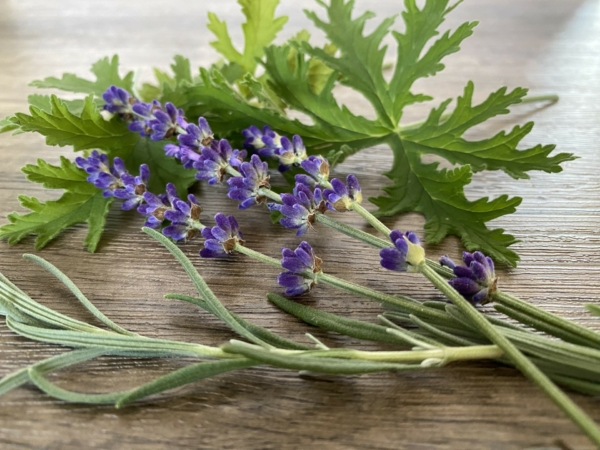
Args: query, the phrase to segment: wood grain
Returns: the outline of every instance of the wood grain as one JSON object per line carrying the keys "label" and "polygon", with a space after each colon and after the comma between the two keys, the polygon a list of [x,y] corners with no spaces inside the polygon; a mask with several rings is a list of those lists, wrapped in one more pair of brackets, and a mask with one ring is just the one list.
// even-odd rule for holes
{"label": "wood grain", "polygon": [[[541,393],[514,370],[491,363],[457,365],[437,371],[346,377],[301,377],[291,372],[260,367],[225,375],[173,391],[123,409],[74,405],[51,399],[29,385],[0,398],[0,448],[99,449],[269,448],[476,449],[556,448],[558,439],[572,448],[592,448],[588,441]],[[493,222],[523,240],[514,247],[524,259],[516,270],[500,269],[503,289],[599,330],[600,322],[585,313],[582,303],[599,300],[600,282],[599,118],[600,114],[600,13],[597,2],[577,0],[559,2],[478,0],[464,3],[447,18],[451,28],[466,20],[481,20],[474,37],[465,43],[461,52],[449,58],[443,74],[419,83],[439,100],[460,94],[468,78],[475,82],[477,101],[502,85],[530,87],[533,94],[558,93],[561,101],[550,107],[525,106],[472,132],[475,138],[533,119],[537,125],[524,144],[556,143],[559,151],[575,152],[581,159],[565,164],[562,174],[533,173],[530,179],[517,182],[500,173],[478,174],[467,192],[470,198],[505,193],[524,197],[517,213]],[[233,23],[234,39],[240,39],[238,6],[234,1],[208,2],[117,1],[87,2],[68,0],[57,2],[0,0],[0,117],[26,108],[29,81],[69,71],[85,76],[90,65],[101,57],[118,52],[125,69],[138,69],[140,81],[148,77],[151,66],[167,67],[173,54],[184,54],[196,66],[217,60],[204,25],[207,7]],[[192,286],[167,252],[139,231],[141,220],[133,214],[113,210],[98,252],[90,255],[81,248],[86,227],[74,227],[37,253],[63,269],[100,309],[119,324],[147,335],[217,345],[233,337],[218,321],[190,305],[163,300],[165,292],[193,293]],[[282,335],[302,339],[307,330],[331,346],[352,345],[366,349],[379,347],[308,328],[266,303],[265,290],[275,290],[276,271],[236,256],[230,261],[205,262],[197,257],[198,243],[183,246],[211,287],[231,310]],[[391,276],[378,267],[377,253],[321,227],[309,237],[331,273],[389,292],[408,293],[421,300],[440,298],[424,281],[412,275]],[[39,135],[14,136],[0,135],[0,221],[19,206],[16,194],[26,193],[46,200],[57,195],[27,182],[18,168],[41,157],[53,163],[71,150],[47,147]],[[134,360],[102,358],[51,378],[64,387],[97,392],[127,388],[187,363],[183,360]],[[31,238],[14,247],[0,242],[0,271],[40,302],[84,320],[92,319],[56,280],[19,256],[33,250]],[[251,247],[277,257],[281,247],[297,244],[295,236],[269,223],[267,212],[258,209],[237,215]],[[0,329],[0,377],[64,349],[19,338],[1,324]],[[380,174],[392,162],[388,150],[376,148],[357,154],[336,170],[341,174],[352,172],[358,175],[368,196],[376,195],[386,181]],[[380,306],[319,285],[305,303],[351,317],[374,320]],[[206,212],[237,213],[236,206],[225,198],[225,188],[201,188],[198,194]],[[292,18],[280,36],[283,40],[309,24],[299,10],[313,2],[285,2],[280,11]],[[424,221],[416,213],[386,220],[390,227],[421,230]],[[370,8],[385,16],[398,12],[399,1],[383,0],[376,3],[357,1],[359,10]],[[440,245],[427,247],[430,254],[460,256],[460,241],[450,237]],[[353,109],[372,114],[363,100],[342,89],[339,96]],[[574,395],[577,402],[600,421],[600,405],[597,399]],[[406,121],[422,119],[430,104],[411,108]],[[368,229],[359,219],[345,216],[341,219]]]}

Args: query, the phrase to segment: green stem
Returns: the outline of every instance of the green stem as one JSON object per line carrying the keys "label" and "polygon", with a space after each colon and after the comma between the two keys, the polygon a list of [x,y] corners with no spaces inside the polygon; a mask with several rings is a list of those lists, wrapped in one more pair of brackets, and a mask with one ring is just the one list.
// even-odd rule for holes
{"label": "green stem", "polygon": [[555,94],[546,94],[548,95],[531,96],[527,96],[522,99],[520,103],[521,104],[531,103],[536,102],[542,102],[546,101],[554,103],[558,101],[559,100],[559,96]]}
{"label": "green stem", "polygon": [[381,303],[398,307],[409,312],[438,322],[445,323],[449,321],[454,322],[448,315],[440,311],[430,308],[424,306],[420,303],[407,297],[399,296],[393,296],[365,287],[351,283],[337,277],[324,273],[306,275],[318,282],[322,282],[331,286],[368,298],[375,300]]}
{"label": "green stem", "polygon": [[217,312],[219,316],[231,329],[254,343],[268,347],[272,346],[264,342],[247,330],[231,316],[230,312],[219,300],[208,286],[202,277],[201,277],[192,263],[185,255],[178,246],[174,244],[171,240],[157,231],[147,227],[141,229],[147,234],[162,244],[175,258],[180,264],[191,280],[195,287],[201,297],[212,305],[213,310]]}
{"label": "green stem", "polygon": [[559,338],[567,342],[589,347],[595,348],[599,347],[596,343],[565,330],[565,329],[557,326],[551,325],[530,315],[501,304],[494,304],[494,309],[520,322],[533,328]]}
{"label": "green stem", "polygon": [[382,234],[386,237],[389,237],[391,230],[372,214],[363,207],[363,206],[356,202],[353,202],[351,208],[365,219],[376,229]]}
{"label": "green stem", "polygon": [[264,188],[259,188],[257,193],[277,202],[278,203],[282,203],[282,201],[281,196],[270,189]]}
{"label": "green stem", "polygon": [[600,347],[600,334],[594,331],[534,306],[518,298],[504,292],[498,291],[492,295],[494,301],[502,305],[507,306],[541,321],[557,327],[591,342]]}
{"label": "green stem", "polygon": [[251,249],[238,243],[237,242],[234,251],[239,252],[259,261],[281,269],[282,268],[280,260],[273,258]]}
{"label": "green stem", "polygon": [[389,247],[392,245],[389,240],[384,240],[356,228],[334,219],[322,213],[316,212],[315,217],[316,221],[344,234],[377,248],[384,248]]}
{"label": "green stem", "polygon": [[487,345],[485,346],[453,347],[446,347],[423,350],[395,351],[365,351],[349,349],[317,350],[308,351],[304,352],[300,351],[275,349],[270,352],[285,355],[289,355],[332,358],[353,359],[382,362],[418,363],[430,359],[438,359],[447,363],[454,361],[459,361],[481,359],[496,359],[502,357],[503,353],[496,345]]}
{"label": "green stem", "polygon": [[[307,271],[304,275],[318,282],[322,282],[331,286],[375,300],[382,303],[399,307],[419,316],[446,323],[450,320],[447,314],[431,308],[426,307],[414,300],[407,297],[399,296],[393,296],[376,291],[372,289],[351,283],[337,277],[323,273],[315,274]],[[251,257],[262,262],[278,268],[282,268],[280,261],[244,246],[237,243],[234,250]]]}
{"label": "green stem", "polygon": [[228,165],[226,169],[226,172],[230,175],[238,177],[241,177],[242,175],[241,173],[230,165]]}
{"label": "green stem", "polygon": [[526,357],[502,334],[497,331],[480,313],[436,272],[425,264],[419,265],[419,271],[427,278],[454,303],[467,318],[487,337],[498,346],[522,373],[544,391],[553,401],[573,422],[579,426],[596,445],[600,446],[600,430],[595,422]]}

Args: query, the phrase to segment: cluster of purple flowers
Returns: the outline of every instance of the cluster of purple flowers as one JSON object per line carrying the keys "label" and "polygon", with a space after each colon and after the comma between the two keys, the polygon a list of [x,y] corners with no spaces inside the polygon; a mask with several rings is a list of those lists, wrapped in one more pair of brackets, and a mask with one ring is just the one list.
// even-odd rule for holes
{"label": "cluster of purple flowers", "polygon": [[94,150],[88,158],[78,157],[75,161],[77,165],[88,173],[87,181],[102,189],[105,197],[114,197],[125,201],[121,205],[122,210],[131,210],[137,207],[137,211],[147,218],[145,225],[157,229],[167,219],[170,223],[162,229],[163,234],[175,240],[188,240],[197,235],[204,226],[198,221],[202,210],[196,200],[194,195],[190,194],[187,202],[178,198],[175,186],[169,182],[166,187],[166,194],[155,195],[150,192],[146,188],[150,174],[148,166],[144,164],[140,166],[140,173],[137,177],[128,173],[122,159],[115,157],[111,166],[107,156]]}
{"label": "cluster of purple flowers", "polygon": [[401,272],[411,271],[411,267],[409,254],[411,245],[420,246],[420,241],[414,232],[408,231],[404,234],[397,230],[393,230],[390,234],[390,239],[395,247],[385,248],[380,251],[381,262],[381,266],[389,270]]}
{"label": "cluster of purple flowers", "polygon": [[198,120],[198,124],[188,123],[182,110],[175,107],[172,103],[168,102],[163,106],[156,99],[150,103],[140,102],[123,89],[112,85],[102,96],[105,102],[104,110],[112,114],[118,114],[121,118],[129,123],[129,129],[153,140],[162,140],[176,137],[178,142],[165,145],[165,153],[169,156],[179,159],[186,168],[193,168],[198,171],[196,177],[201,180],[207,180],[211,184],[222,181],[224,175],[228,167],[237,167],[246,158],[246,151],[233,150],[227,140],[214,141],[214,135],[206,119],[201,116]]}
{"label": "cluster of purple flowers", "polygon": [[[103,94],[105,111],[128,121],[130,129],[154,140],[161,140],[176,137],[177,143],[167,143],[165,153],[182,161],[183,167],[196,169],[196,178],[212,184],[221,183],[228,174],[228,197],[239,202],[240,210],[266,202],[270,188],[268,166],[260,157],[276,159],[282,172],[294,166],[303,168],[304,172],[295,176],[296,184],[292,193],[281,194],[281,203],[268,202],[269,209],[281,213],[280,224],[286,228],[295,229],[298,236],[303,235],[315,222],[317,214],[330,210],[340,212],[349,210],[362,201],[362,193],[357,177],[350,173],[344,182],[336,178],[329,180],[330,168],[328,160],[321,156],[308,156],[302,139],[296,135],[290,139],[277,133],[268,126],[261,128],[253,126],[243,130],[244,146],[255,153],[247,162],[247,151],[234,149],[226,139],[215,139],[207,119],[200,117],[197,125],[186,121],[182,110],[169,103],[163,106],[157,101],[142,103],[120,88],[113,86]],[[137,208],[147,218],[146,225],[157,228],[166,220],[170,223],[162,229],[163,234],[175,240],[190,239],[201,233],[205,239],[204,248],[200,253],[202,257],[220,257],[229,254],[238,243],[244,243],[236,219],[219,213],[215,217],[216,227],[204,227],[199,221],[201,209],[193,195],[188,196],[187,202],[178,198],[174,186],[169,184],[164,194],[155,195],[145,190],[149,174],[147,165],[140,166],[140,175],[135,177],[127,173],[122,160],[116,157],[111,167],[106,156],[94,151],[89,158],[77,158],[77,164],[89,173],[88,181],[104,190],[104,196],[113,196],[124,200],[123,209]],[[465,252],[462,259],[467,266],[458,266],[446,256],[439,262],[453,269],[456,277],[448,282],[472,303],[482,302],[495,291],[496,279],[492,260],[479,252],[471,253]],[[307,242],[302,242],[295,251],[283,248],[282,266],[288,271],[279,274],[278,283],[285,287],[287,295],[298,295],[310,289],[315,281],[306,273],[319,273],[321,262]],[[411,232],[402,233],[395,230],[389,235],[394,247],[381,249],[381,266],[393,271],[411,271],[424,260],[424,253],[417,236]]]}
{"label": "cluster of purple flowers", "polygon": [[293,166],[299,166],[307,157],[306,149],[300,136],[294,135],[291,140],[284,136],[280,136],[269,127],[265,125],[262,131],[257,126],[252,126],[242,131],[243,136],[246,138],[244,145],[248,148],[254,150],[258,155],[268,158],[276,158],[279,162],[279,170],[283,172],[290,169]]}
{"label": "cluster of purple flowers", "polygon": [[242,164],[246,156],[246,151],[234,150],[226,139],[213,140],[208,147],[203,147],[197,159],[193,162],[192,166],[197,170],[196,179],[208,181],[210,185],[222,182],[225,174],[228,173],[229,168],[239,168]]}
{"label": "cluster of purple flowers", "polygon": [[175,107],[172,103],[168,102],[163,106],[156,100],[150,103],[141,102],[124,89],[112,85],[102,96],[105,103],[103,109],[111,114],[116,114],[129,123],[129,129],[143,136],[147,136],[154,140],[161,140],[166,139],[185,129],[188,125],[185,119],[183,111]]}
{"label": "cluster of purple flowers", "polygon": [[440,264],[448,267],[452,269],[456,277],[448,281],[453,286],[461,295],[474,304],[480,303],[484,304],[496,290],[497,280],[493,260],[482,253],[478,251],[472,253],[464,251],[463,258],[464,266],[457,265],[446,255],[440,258]]}
{"label": "cluster of purple flowers", "polygon": [[206,258],[223,257],[229,255],[238,243],[243,244],[243,237],[236,219],[232,216],[226,216],[219,212],[215,217],[216,226],[211,228],[207,227],[202,230],[202,234],[205,239],[204,248],[200,251],[200,255]]}
{"label": "cluster of purple flowers", "polygon": [[279,211],[283,216],[280,220],[280,224],[286,228],[297,230],[296,236],[303,235],[310,228],[315,221],[316,212],[324,213],[326,208],[321,189],[317,187],[312,190],[304,184],[297,183],[292,194],[281,194],[282,203],[269,203],[268,206],[271,211]]}
{"label": "cluster of purple flowers", "polygon": [[317,274],[322,272],[321,268],[322,260],[316,256],[312,248],[308,242],[302,241],[294,251],[288,248],[282,248],[282,255],[281,266],[288,271],[280,273],[277,279],[278,284],[286,288],[285,294],[291,296],[299,295],[311,289],[315,282],[313,278],[306,275],[309,273]]}
{"label": "cluster of purple flowers", "polygon": [[268,167],[267,163],[262,161],[257,155],[252,155],[250,162],[244,162],[239,165],[240,176],[234,176],[228,179],[229,188],[228,197],[241,202],[239,206],[240,209],[246,209],[256,204],[264,203],[267,199],[261,192],[262,188],[270,189],[269,180]]}
{"label": "cluster of purple flowers", "polygon": [[98,188],[103,190],[104,197],[114,197],[124,200],[122,207],[123,210],[129,210],[133,209],[142,203],[144,199],[143,196],[146,191],[146,186],[150,175],[148,166],[145,164],[140,165],[140,174],[137,176],[133,176],[127,172],[123,160],[116,156],[110,166],[107,155],[94,150],[88,158],[77,157],[75,163],[88,174],[87,181],[91,183]]}
{"label": "cluster of purple flowers", "polygon": [[[207,157],[210,161],[210,157],[203,156],[203,150],[206,149],[214,148],[213,140],[214,136],[212,131],[208,123],[204,117],[198,118],[198,126],[192,123],[187,125],[183,130],[179,130],[177,137],[179,144],[167,144],[165,147],[166,154],[180,160],[185,168],[194,168],[198,169],[203,167],[203,162]],[[207,178],[198,178],[201,179],[209,179]]]}
{"label": "cluster of purple flowers", "polygon": [[329,178],[330,168],[329,163],[325,157],[312,155],[299,164],[306,173],[307,174],[297,174],[295,177],[296,182],[304,184],[309,187],[313,187],[317,186],[324,187],[329,187]]}
{"label": "cluster of purple flowers", "polygon": [[176,241],[181,240],[189,240],[197,236],[204,227],[199,219],[202,210],[193,194],[189,194],[187,198],[188,202],[181,200],[177,195],[176,187],[171,183],[166,184],[166,192],[162,194],[156,195],[149,192],[144,192],[144,199],[145,203],[138,208],[138,212],[147,218],[145,226],[159,228],[167,219],[170,223],[162,229],[162,233]]}
{"label": "cluster of purple flowers", "polygon": [[362,192],[358,180],[355,175],[349,174],[346,179],[346,184],[336,178],[332,179],[330,188],[324,190],[323,195],[326,199],[328,208],[334,211],[343,212],[349,210],[354,202],[358,203],[362,203]]}

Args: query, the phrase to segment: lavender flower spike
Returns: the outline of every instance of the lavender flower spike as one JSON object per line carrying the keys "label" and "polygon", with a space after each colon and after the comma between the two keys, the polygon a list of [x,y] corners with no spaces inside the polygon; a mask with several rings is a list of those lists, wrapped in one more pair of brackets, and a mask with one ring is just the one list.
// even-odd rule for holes
{"label": "lavender flower spike", "polygon": [[342,212],[352,209],[353,202],[362,203],[362,194],[360,186],[357,179],[353,174],[348,174],[345,184],[335,177],[331,182],[331,188],[327,189],[323,192],[323,195],[327,201],[327,207],[332,210]]}
{"label": "lavender flower spike", "polygon": [[294,135],[291,142],[287,137],[281,137],[280,142],[281,147],[276,149],[273,155],[279,159],[279,171],[283,172],[290,169],[291,167],[300,165],[307,157],[306,149],[300,136]]}
{"label": "lavender flower spike", "polygon": [[321,189],[317,187],[313,191],[308,187],[301,183],[297,183],[292,194],[281,194],[282,204],[274,203],[269,203],[268,206],[271,211],[279,211],[284,217],[280,219],[280,224],[286,228],[297,229],[297,236],[304,234],[312,225],[316,221],[315,216],[317,212],[325,213],[326,207],[322,195]]}
{"label": "lavender flower spike", "polygon": [[146,216],[147,220],[145,226],[156,228],[162,224],[165,219],[165,215],[166,211],[174,209],[174,205],[175,201],[179,200],[175,186],[171,183],[166,184],[166,192],[158,195],[152,193],[147,191],[143,194],[145,204],[140,205],[137,210],[141,214]]}
{"label": "lavender flower spike", "polygon": [[110,168],[109,160],[107,155],[94,150],[88,158],[78,157],[75,160],[76,165],[88,173],[87,181],[91,183],[96,187],[104,190],[103,196],[107,197],[111,197],[115,188],[119,186],[120,181],[118,176],[113,175]]}
{"label": "lavender flower spike", "polygon": [[113,192],[114,197],[125,200],[121,207],[124,210],[130,210],[139,206],[144,200],[143,194],[146,192],[146,188],[150,174],[149,167],[145,164],[140,165],[140,174],[135,177],[126,172],[124,163],[121,158],[115,157],[113,161],[113,173],[119,175],[122,187],[115,188]]}
{"label": "lavender flower spike", "polygon": [[265,148],[264,153],[260,152],[258,153],[262,156],[268,157],[272,156],[275,150],[280,147],[280,136],[269,127],[265,125],[262,130],[255,126],[251,126],[248,128],[243,130],[242,133],[245,139],[244,146],[249,149],[259,151]]}
{"label": "lavender flower spike", "polygon": [[122,210],[129,210],[134,208],[143,202],[143,195],[146,190],[146,186],[150,174],[148,166],[145,164],[140,165],[140,174],[135,177],[128,173],[122,159],[118,157],[114,158],[112,167],[110,166],[108,156],[99,152],[94,150],[88,158],[77,157],[75,161],[77,165],[88,173],[87,181],[91,183],[96,187],[103,190],[103,197],[115,197],[126,201],[122,205]]}
{"label": "lavender flower spike", "polygon": [[124,116],[133,114],[132,105],[138,101],[130,95],[126,90],[113,85],[108,88],[103,94],[102,97],[105,102],[103,106],[104,111],[106,111],[111,114],[118,114]]}
{"label": "lavender flower spike", "polygon": [[213,228],[206,227],[201,230],[202,234],[205,239],[204,247],[200,252],[200,256],[206,258],[223,257],[229,255],[238,243],[243,244],[243,236],[239,229],[239,225],[233,216],[226,216],[219,212],[215,217],[216,224]]}
{"label": "lavender flower spike", "polygon": [[394,245],[392,248],[385,248],[380,251],[381,265],[385,268],[389,270],[401,272],[414,272],[418,270],[417,267],[425,262],[425,253],[416,234],[410,231],[403,234],[397,230],[393,230],[390,234],[390,238]]}
{"label": "lavender flower spike", "polygon": [[242,176],[231,177],[228,181],[229,187],[228,197],[241,202],[239,206],[240,209],[246,209],[255,204],[263,203],[266,199],[260,192],[260,188],[270,188],[269,182],[268,167],[267,163],[262,161],[257,155],[252,155],[250,162],[245,162],[240,165],[239,169]]}
{"label": "lavender flower spike", "polygon": [[194,124],[190,124],[185,127],[185,131],[178,135],[177,140],[184,146],[199,152],[202,147],[205,147],[210,145],[214,138],[213,133],[207,121],[203,116],[198,119],[198,127]]}
{"label": "lavender flower spike", "polygon": [[[232,166],[231,161],[234,157],[234,150],[226,139],[212,140],[210,147],[202,147],[201,154],[199,160],[194,162],[193,166],[197,171],[196,178],[200,180],[207,180],[209,184],[215,184],[222,181],[230,166]],[[238,151],[235,155],[241,155]]]}
{"label": "lavender flower spike", "polygon": [[307,175],[303,174],[299,174],[295,176],[296,181],[307,185],[310,187],[317,185],[323,186],[327,185],[330,171],[330,165],[325,157],[312,155],[300,163],[301,167],[307,172]]}
{"label": "lavender flower spike", "polygon": [[178,199],[174,199],[173,204],[173,209],[166,210],[164,214],[165,219],[169,220],[171,224],[162,229],[162,234],[176,241],[181,240],[189,240],[195,237],[205,228],[199,220],[202,209],[198,204],[194,194],[188,194],[188,202]]}
{"label": "lavender flower spike", "polygon": [[180,128],[184,128],[188,126],[182,109],[177,109],[171,102],[166,102],[164,110],[158,108],[153,111],[153,118],[147,121],[147,125],[152,131],[150,138],[156,141],[166,139],[174,135]]}
{"label": "lavender flower spike", "polygon": [[309,273],[317,274],[322,272],[321,268],[322,260],[314,254],[312,247],[306,242],[301,242],[299,246],[293,251],[287,248],[282,248],[282,253],[283,257],[281,261],[282,267],[288,271],[280,273],[277,279],[278,284],[286,288],[285,294],[291,296],[299,295],[311,289],[315,282],[311,277],[305,276]]}
{"label": "lavender flower spike", "polygon": [[491,258],[478,251],[473,253],[463,252],[463,260],[465,266],[456,265],[447,255],[440,258],[440,264],[451,268],[456,276],[456,278],[449,280],[449,284],[453,286],[461,295],[474,304],[480,303],[483,304],[487,303],[497,288],[497,278],[495,274],[494,264]]}

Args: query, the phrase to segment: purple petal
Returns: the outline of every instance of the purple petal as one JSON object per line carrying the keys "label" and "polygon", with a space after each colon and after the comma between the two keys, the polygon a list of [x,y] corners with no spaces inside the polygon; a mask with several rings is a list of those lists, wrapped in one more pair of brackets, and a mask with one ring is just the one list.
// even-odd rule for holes
{"label": "purple petal", "polygon": [[488,277],[488,271],[487,269],[484,265],[477,261],[473,261],[470,265],[470,269],[475,276],[477,280],[482,281],[486,281]]}
{"label": "purple petal", "polygon": [[306,266],[298,257],[284,257],[281,261],[282,267],[287,270],[294,273],[301,273],[308,268]]}
{"label": "purple petal", "polygon": [[464,251],[463,254],[463,261],[464,263],[467,267],[471,265],[470,264],[474,259],[473,254],[469,252]]}
{"label": "purple petal", "polygon": [[186,226],[181,224],[172,224],[162,229],[162,234],[175,240],[184,240],[187,235],[188,230]]}
{"label": "purple petal", "polygon": [[478,303],[485,299],[488,295],[488,289],[486,288],[484,289],[482,289],[474,295],[473,296],[471,301],[474,303]]}
{"label": "purple petal", "polygon": [[394,248],[385,248],[380,251],[380,255],[381,259],[380,264],[385,268],[389,270],[403,272],[407,270],[405,255]]}
{"label": "purple petal", "polygon": [[448,281],[451,286],[463,296],[471,296],[481,290],[481,286],[475,281],[471,279],[467,278],[455,278]]}
{"label": "purple petal", "polygon": [[406,236],[411,243],[418,245],[420,245],[420,241],[417,236],[416,234],[411,231],[407,231],[406,234]]}
{"label": "purple petal", "polygon": [[395,246],[398,251],[405,255],[408,253],[408,244],[405,239],[406,238],[402,237],[393,242]]}
{"label": "purple petal", "polygon": [[463,278],[468,278],[473,280],[477,280],[476,276],[471,269],[465,266],[456,266],[453,270],[456,277]]}
{"label": "purple petal", "polygon": [[448,268],[453,269],[457,266],[456,265],[452,259],[447,256],[449,255],[444,255],[439,259],[439,263],[443,266],[450,267]]}
{"label": "purple petal", "polygon": [[348,196],[348,192],[346,186],[343,182],[336,178],[334,178],[331,182],[333,189],[338,196],[341,197]]}

